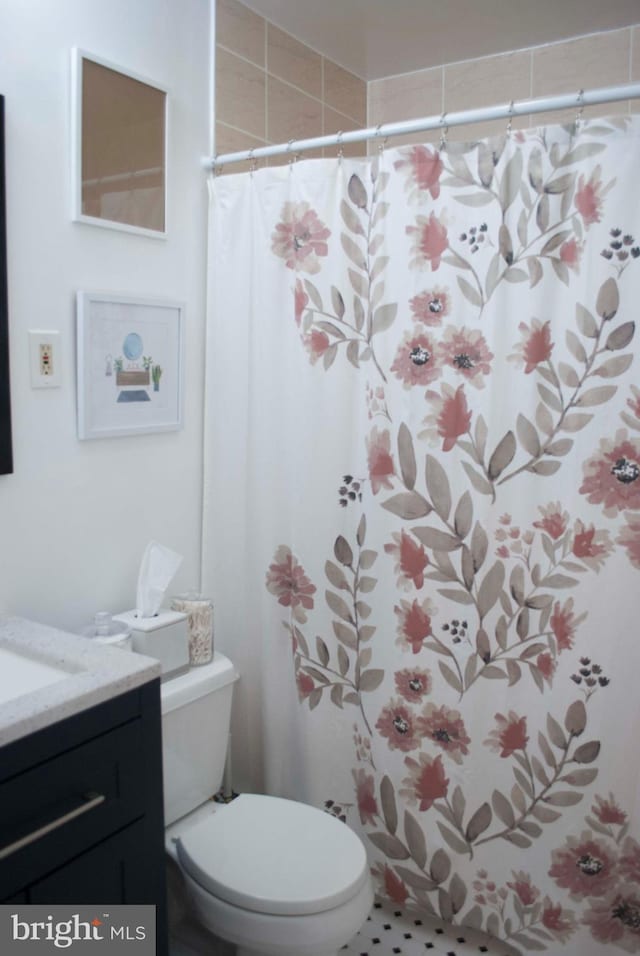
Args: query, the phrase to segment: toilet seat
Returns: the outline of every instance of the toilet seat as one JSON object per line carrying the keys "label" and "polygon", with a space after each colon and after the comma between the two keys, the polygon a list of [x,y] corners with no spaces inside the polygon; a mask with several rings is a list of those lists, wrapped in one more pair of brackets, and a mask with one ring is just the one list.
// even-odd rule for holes
{"label": "toilet seat", "polygon": [[369,879],[366,855],[362,842],[347,826],[328,814],[310,806],[281,798],[250,794],[243,794],[218,813],[212,814],[179,837],[177,844],[178,857],[185,871],[206,891],[232,905],[258,913],[293,916],[320,913],[338,906],[353,898]]}

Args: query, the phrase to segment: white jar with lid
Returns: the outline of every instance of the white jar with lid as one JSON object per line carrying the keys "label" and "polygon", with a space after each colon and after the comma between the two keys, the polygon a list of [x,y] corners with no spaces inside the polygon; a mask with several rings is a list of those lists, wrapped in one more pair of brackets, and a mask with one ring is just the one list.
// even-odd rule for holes
{"label": "white jar with lid", "polygon": [[189,664],[193,666],[197,666],[209,663],[212,659],[214,651],[213,606],[211,600],[202,596],[196,591],[190,591],[185,594],[173,598],[171,603],[172,609],[187,614],[188,622]]}

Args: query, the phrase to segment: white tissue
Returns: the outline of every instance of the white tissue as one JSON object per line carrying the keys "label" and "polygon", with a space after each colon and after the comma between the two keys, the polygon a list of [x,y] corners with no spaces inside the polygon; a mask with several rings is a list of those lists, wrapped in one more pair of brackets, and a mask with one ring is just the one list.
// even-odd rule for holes
{"label": "white tissue", "polygon": [[147,618],[152,617],[157,614],[167,589],[183,559],[182,556],[152,540],[146,548],[141,562],[138,579],[136,597],[136,609],[138,617]]}

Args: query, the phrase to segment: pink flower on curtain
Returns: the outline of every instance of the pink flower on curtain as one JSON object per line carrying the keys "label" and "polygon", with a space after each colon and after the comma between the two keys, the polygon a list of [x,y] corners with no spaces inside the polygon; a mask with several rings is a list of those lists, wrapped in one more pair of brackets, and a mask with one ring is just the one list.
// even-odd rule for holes
{"label": "pink flower on curtain", "polygon": [[388,745],[391,750],[397,749],[404,752],[416,749],[420,746],[420,738],[418,734],[414,715],[411,709],[400,698],[395,698],[383,709],[376,723],[376,729],[380,732],[381,736],[387,739]]}
{"label": "pink flower on curtain", "polygon": [[543,925],[559,942],[566,943],[577,928],[577,924],[573,912],[563,908],[561,904],[553,904],[549,897],[545,896],[543,903],[543,907],[541,919]]}
{"label": "pink flower on curtain", "polygon": [[540,364],[548,360],[552,352],[554,344],[551,340],[550,321],[542,322],[534,317],[530,327],[524,322],[519,323],[519,327],[522,337],[521,342],[515,346],[516,352],[509,356],[509,360],[513,361],[520,365],[524,364],[525,374],[530,374]]}
{"label": "pink flower on curtain", "polygon": [[443,749],[456,763],[461,763],[463,755],[468,755],[468,745],[471,741],[467,734],[465,726],[460,714],[457,710],[450,709],[443,705],[439,707],[430,702],[424,708],[421,715],[417,719],[417,725],[421,734]]}
{"label": "pink flower on curtain", "polygon": [[553,540],[557,540],[563,535],[567,528],[569,520],[569,515],[567,511],[563,510],[560,501],[552,502],[545,506],[538,506],[538,510],[541,512],[542,518],[538,521],[533,521],[533,526],[546,532]]}
{"label": "pink flower on curtain", "polygon": [[582,174],[579,178],[575,198],[575,205],[583,220],[584,224],[588,227],[592,224],[600,222],[603,198],[603,189],[601,177],[601,167],[597,165],[588,181]]}
{"label": "pink flower on curtain", "polygon": [[439,359],[443,365],[452,367],[455,371],[462,375],[472,384],[478,387],[484,387],[484,377],[490,373],[491,368],[490,363],[494,356],[488,347],[484,337],[479,330],[460,329],[449,325],[445,331],[442,339],[439,344]]}
{"label": "pink flower on curtain", "polygon": [[576,900],[588,897],[601,897],[608,893],[615,883],[617,876],[617,864],[615,851],[610,849],[604,842],[593,837],[589,831],[584,831],[579,838],[568,835],[565,846],[552,851],[552,864],[549,870],[549,874],[561,888],[567,889],[572,899]]}
{"label": "pink flower on curtain", "polygon": [[615,943],[628,952],[638,952],[640,945],[640,893],[632,889],[623,888],[613,892],[603,899],[590,900],[590,908],[583,917],[582,922],[589,928],[594,939],[601,943]]}
{"label": "pink flower on curtain", "polygon": [[416,216],[416,226],[406,226],[406,233],[413,238],[412,258],[409,266],[423,268],[430,262],[432,271],[436,271],[440,265],[442,255],[449,245],[447,230],[443,223],[438,219],[434,213],[430,213],[429,217],[423,216]]}
{"label": "pink flower on curtain", "polygon": [[394,556],[396,560],[395,573],[399,575],[397,581],[399,587],[408,590],[413,586],[417,589],[422,589],[424,582],[424,570],[430,563],[423,546],[403,530],[392,533],[393,543],[388,543],[384,545],[385,552]]}
{"label": "pink flower on curtain", "polygon": [[356,786],[357,803],[360,820],[363,825],[375,825],[377,814],[378,816],[378,807],[375,795],[375,782],[373,776],[369,774],[363,769],[360,768],[352,771]]}
{"label": "pink flower on curtain", "polygon": [[431,444],[437,444],[439,438],[443,438],[442,451],[449,451],[456,445],[457,439],[468,432],[471,424],[472,414],[469,410],[463,384],[456,389],[445,383],[441,387],[441,393],[430,390],[426,392],[426,398],[433,410],[423,421],[424,427],[418,434],[419,439],[427,438]]}
{"label": "pink flower on curtain", "polygon": [[640,884],[640,846],[636,840],[631,837],[627,837],[624,842],[622,848],[622,854],[619,860],[619,868],[622,875],[625,880],[630,880]]}
{"label": "pink flower on curtain", "polygon": [[302,702],[315,690],[315,685],[313,679],[307,674],[301,671],[297,671],[296,680],[299,700]]}
{"label": "pink flower on curtain", "polygon": [[426,386],[432,382],[441,375],[441,369],[437,363],[435,355],[436,348],[430,336],[422,332],[413,333],[409,332],[405,334],[398,348],[391,369],[407,388],[414,386]]}
{"label": "pink flower on curtain", "polygon": [[444,167],[438,151],[426,146],[419,145],[400,151],[403,158],[394,162],[394,168],[398,170],[408,168],[409,174],[409,180],[408,184],[410,191],[415,183],[419,190],[428,191],[433,199],[437,199],[440,193],[440,185],[439,180]]}
{"label": "pink flower on curtain", "polygon": [[395,472],[394,462],[390,449],[390,434],[388,430],[380,431],[374,426],[370,436],[366,439],[368,459],[368,467],[373,495],[383,488],[390,490],[393,486],[391,479]]}
{"label": "pink flower on curtain", "polygon": [[442,451],[449,451],[454,447],[458,438],[467,433],[470,427],[471,419],[471,413],[468,408],[466,397],[463,386],[459,386],[453,394],[444,397],[437,421],[438,433],[443,439]]}
{"label": "pink flower on curtain", "polygon": [[325,353],[331,345],[328,335],[323,331],[313,328],[310,332],[306,334],[302,337],[303,344],[309,355],[311,364],[315,364]]}
{"label": "pink flower on curtain", "polygon": [[415,296],[409,301],[413,320],[429,326],[439,326],[444,318],[449,315],[451,307],[449,292],[436,287]]}
{"label": "pink flower on curtain", "polygon": [[424,753],[420,753],[417,760],[410,757],[405,757],[405,764],[409,770],[409,775],[402,780],[403,786],[399,794],[411,805],[418,805],[418,809],[423,812],[428,811],[436,800],[447,798],[449,779],[446,777],[441,755],[433,758]]}
{"label": "pink flower on curtain", "polygon": [[613,544],[608,530],[595,530],[593,525],[586,527],[581,520],[577,520],[574,527],[574,534],[572,546],[572,554],[581,560],[589,567],[597,573],[604,564],[607,557],[613,550]]}
{"label": "pink flower on curtain", "polygon": [[500,753],[500,758],[507,758],[519,750],[525,750],[528,742],[526,717],[519,717],[515,712],[510,710],[507,717],[500,713],[495,713],[496,727],[490,731],[489,736],[484,742],[492,751]]}
{"label": "pink flower on curtain", "polygon": [[604,438],[600,442],[599,450],[583,464],[584,480],[579,490],[591,504],[604,504],[604,514],[608,517],[615,517],[618,512],[627,509],[640,509],[640,442],[629,438],[625,429],[619,429],[613,439]]}
{"label": "pink flower on curtain", "polygon": [[621,826],[625,824],[627,820],[627,815],[618,805],[613,794],[610,792],[607,800],[597,795],[595,797],[596,803],[591,807],[591,811],[596,818],[604,825],[612,824]]}
{"label": "pink flower on curtain", "polygon": [[542,677],[551,685],[554,673],[558,662],[553,658],[549,652],[543,652],[536,658],[536,665]]}
{"label": "pink flower on curtain", "polygon": [[424,641],[432,634],[431,618],[434,613],[433,605],[429,599],[424,599],[421,604],[416,598],[411,602],[401,599],[399,604],[393,608],[398,620],[396,644],[404,650],[410,650],[415,654],[419,653],[423,646]]}
{"label": "pink flower on curtain", "polygon": [[585,613],[576,618],[573,612],[573,607],[574,603],[573,598],[569,598],[561,608],[560,602],[556,602],[550,620],[550,626],[556,640],[559,654],[563,651],[572,649],[577,625],[587,617]]}
{"label": "pink flower on curtain", "polygon": [[295,284],[294,295],[295,320],[298,327],[301,322],[302,316],[309,302],[309,298],[306,292],[303,284],[301,280],[297,279]]}
{"label": "pink flower on curtain", "polygon": [[621,530],[616,542],[621,545],[626,549],[630,563],[635,567],[640,569],[640,516],[634,516],[627,513],[627,524]]}
{"label": "pink flower on curtain", "polygon": [[540,896],[540,890],[531,883],[531,875],[522,871],[512,871],[513,878],[513,882],[507,882],[507,886],[515,892],[523,906],[532,906]]}
{"label": "pink flower on curtain", "polygon": [[280,605],[290,607],[295,620],[303,624],[307,619],[305,611],[313,609],[314,605],[313,595],[316,589],[304,572],[303,568],[287,546],[281,545],[276,551],[275,555],[266,575],[266,589],[277,598]]}
{"label": "pink flower on curtain", "polygon": [[575,237],[566,241],[560,246],[559,255],[560,261],[573,271],[578,274],[580,270],[580,261],[584,247],[584,242],[578,242]]}
{"label": "pink flower on curtain", "polygon": [[313,274],[318,273],[321,265],[319,258],[328,256],[327,238],[332,234],[307,202],[285,202],[281,214],[281,221],[276,225],[272,237],[272,252],[285,260],[285,264],[288,268]]}
{"label": "pink flower on curtain", "polygon": [[407,668],[395,673],[395,681],[396,689],[402,698],[411,703],[421,703],[423,698],[431,692],[432,684],[431,672],[428,670],[416,668],[411,669]]}

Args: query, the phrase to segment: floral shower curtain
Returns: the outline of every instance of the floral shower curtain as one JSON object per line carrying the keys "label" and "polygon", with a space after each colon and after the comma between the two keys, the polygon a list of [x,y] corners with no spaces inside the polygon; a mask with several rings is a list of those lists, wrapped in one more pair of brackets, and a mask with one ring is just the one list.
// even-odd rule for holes
{"label": "floral shower curtain", "polygon": [[496,935],[521,950],[587,955],[613,949],[640,953],[640,805],[638,801],[640,517],[640,360],[634,334],[640,296],[640,121],[622,117],[533,130],[481,141],[398,148],[368,160],[316,160],[219,179],[212,184],[204,554],[204,578],[216,601],[216,647],[232,656],[241,674],[233,720],[235,782],[325,806],[363,835],[379,893],[400,904]]}

